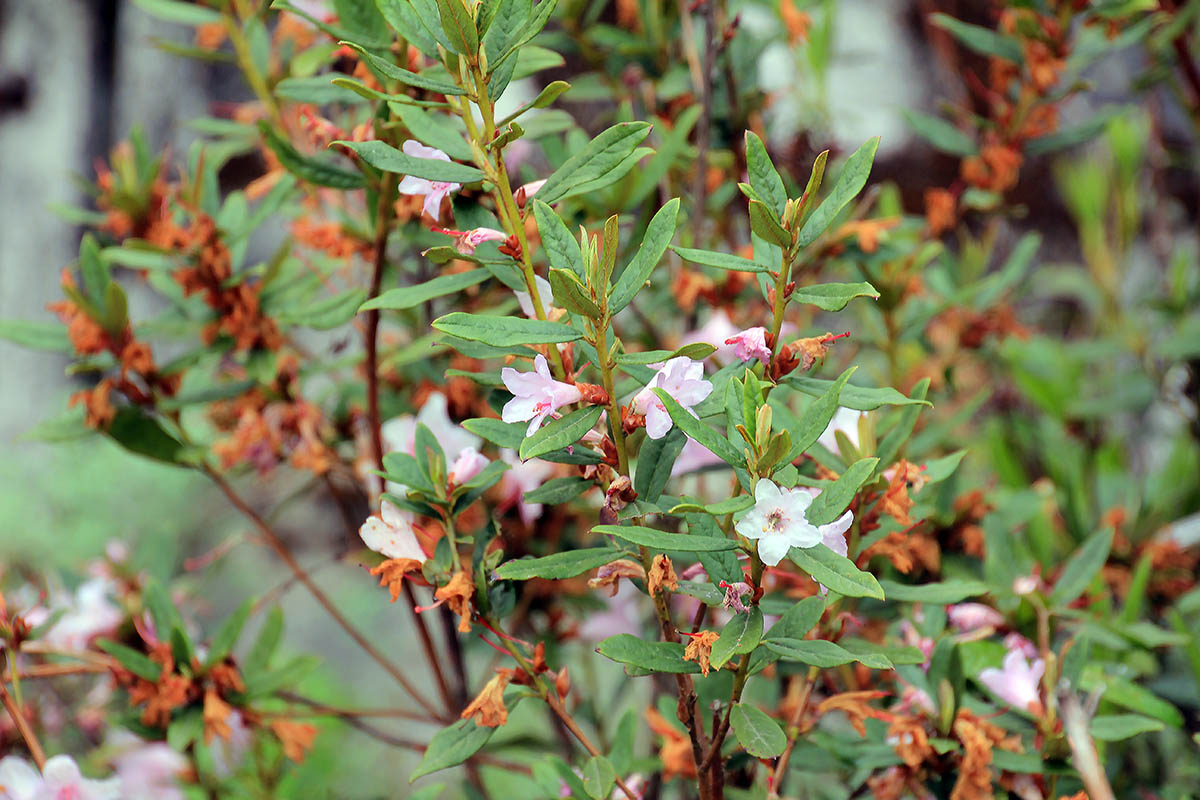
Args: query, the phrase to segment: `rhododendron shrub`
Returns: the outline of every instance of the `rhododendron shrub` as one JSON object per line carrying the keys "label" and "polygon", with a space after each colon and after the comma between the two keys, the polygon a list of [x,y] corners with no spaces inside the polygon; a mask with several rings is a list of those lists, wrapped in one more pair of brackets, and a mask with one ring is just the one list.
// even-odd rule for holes
{"label": "rhododendron shrub", "polygon": [[[1196,148],[1149,154],[1136,92],[1182,82],[1181,108],[1196,122],[1200,88],[1188,51],[1190,10],[1133,3],[994,3],[985,26],[919,6],[930,37],[959,70],[966,98],[940,116],[908,111],[912,131],[954,166],[948,185],[926,184],[916,203],[896,183],[872,177],[881,139],[826,149],[826,132],[787,124],[790,92],[760,86],[767,51],[797,57],[795,73],[821,83],[838,3],[585,4],[551,0],[342,0],[307,2],[141,0],[136,7],[195,33],[181,54],[237,65],[253,98],[198,122],[194,149],[157,155],[138,133],[99,167],[78,262],[63,269],[56,319],[4,323],[5,337],[68,356],[81,384],[66,415],[38,427],[45,438],[103,436],[135,455],[205,476],[253,530],[188,563],[188,573],[261,544],[361,658],[388,678],[388,690],[313,697],[305,678],[330,654],[280,652],[285,622],[303,624],[281,590],[246,598],[227,620],[208,620],[193,579],[150,577],[116,543],[83,581],[6,571],[0,615],[5,675],[0,797],[141,797],[934,798],[1182,797],[1200,772],[1195,739],[1200,697],[1197,369],[1196,232],[1168,217],[1183,210],[1145,176],[1169,155],[1196,180]],[[308,562],[312,543],[281,534],[269,503],[296,474],[310,503],[335,505],[344,524],[338,564],[397,625],[369,626]],[[1087,65],[1134,46],[1157,63],[1131,90],[1131,104],[1064,127],[1059,108],[1088,93]],[[1051,161],[1083,264],[1043,255],[1017,188],[1049,189]],[[405,752],[404,775],[366,776],[338,764],[358,740]],[[54,680],[92,680],[72,711],[85,736],[65,736]],[[258,165],[252,180],[230,184],[233,158]],[[131,287],[159,298],[152,312],[132,312]]]}

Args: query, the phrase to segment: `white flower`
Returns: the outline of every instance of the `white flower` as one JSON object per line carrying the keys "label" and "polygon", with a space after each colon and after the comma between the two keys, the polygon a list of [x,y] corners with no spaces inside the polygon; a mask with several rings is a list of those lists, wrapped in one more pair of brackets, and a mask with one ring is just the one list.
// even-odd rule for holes
{"label": "white flower", "polygon": [[703,379],[703,364],[681,356],[669,360],[633,399],[634,412],[645,415],[647,434],[651,439],[661,439],[669,432],[673,424],[671,418],[664,405],[653,390],[662,389],[688,411],[709,396],[713,389],[712,383]]}
{"label": "white flower", "polygon": [[504,385],[515,396],[502,408],[502,420],[507,423],[530,421],[525,436],[531,436],[540,426],[546,418],[563,406],[580,401],[582,396],[579,389],[573,385],[558,381],[552,378],[545,356],[538,354],[535,359],[533,371],[522,373],[510,367],[502,368],[501,375]]}
{"label": "white flower", "polygon": [[410,512],[399,509],[387,500],[382,500],[380,516],[370,516],[360,528],[359,533],[365,545],[370,549],[381,554],[390,559],[413,559],[424,563],[426,557],[416,538],[414,527],[415,516]]}
{"label": "white flower", "polygon": [[507,508],[516,505],[522,520],[527,526],[541,517],[543,510],[543,503],[527,503],[524,499],[524,494],[541,486],[554,472],[554,467],[551,463],[536,459],[531,459],[522,463],[514,451],[505,449],[500,452],[501,459],[512,466],[505,472],[501,481],[500,488],[502,497],[501,506]]}
{"label": "white flower", "polygon": [[725,344],[733,346],[736,358],[741,361],[748,361],[756,358],[765,364],[769,364],[772,355],[771,350],[766,343],[766,329],[762,326],[749,328],[725,339]]}
{"label": "white flower", "polygon": [[387,451],[415,455],[415,435],[418,424],[424,424],[438,441],[448,458],[457,459],[463,450],[470,448],[478,449],[482,442],[480,438],[453,422],[448,415],[448,402],[445,394],[434,392],[429,394],[416,416],[408,414],[393,418],[382,425],[381,433]]}
{"label": "white flower", "polygon": [[724,464],[723,460],[694,439],[688,438],[673,465],[671,472],[671,477],[697,471],[709,466]]}
{"label": "white flower", "polygon": [[724,362],[734,357],[735,347],[727,342],[729,338],[739,333],[738,328],[733,324],[728,315],[723,309],[719,309],[710,315],[705,323],[700,328],[683,336],[680,341],[683,346],[699,342],[711,344],[717,348],[714,354],[720,361]]}
{"label": "white flower", "polygon": [[40,775],[35,768],[23,759],[11,755],[0,760],[0,800],[117,800],[124,797],[119,779],[96,780],[84,779],[72,757],[65,755],[56,755],[47,760]]}
{"label": "white flower", "polygon": [[1045,665],[1041,659],[1034,659],[1031,663],[1018,648],[1008,651],[1003,661],[1002,669],[988,668],[980,672],[979,680],[996,695],[1015,708],[1035,714],[1040,713],[1041,706],[1039,684],[1044,673]]}
{"label": "white flower", "polygon": [[463,450],[453,464],[448,477],[451,484],[463,485],[480,473],[491,461],[474,448],[468,448]]}
{"label": "white flower", "polygon": [[[539,297],[548,315],[551,309],[550,302],[553,296],[552,288],[548,280],[535,274],[535,284],[538,290]],[[529,292],[515,291],[515,295],[522,311],[529,319],[537,319],[537,314],[533,304],[532,296]]]}
{"label": "white flower", "polygon": [[[425,199],[423,211],[436,221],[439,220],[441,206],[443,199],[461,188],[461,184],[452,182],[432,181],[407,174],[399,183],[397,189],[399,193],[409,195],[423,195]],[[450,162],[449,156],[436,148],[425,146],[414,140],[406,140],[402,146],[402,151],[412,157]]]}
{"label": "white flower", "polygon": [[814,497],[805,488],[783,489],[767,479],[760,479],[755,488],[755,506],[745,513],[735,526],[737,533],[748,539],[758,540],[758,553],[764,563],[771,566],[777,565],[792,547],[808,548],[822,542],[821,530],[807,521],[805,514]]}
{"label": "white flower", "polygon": [[863,414],[858,411],[843,407],[839,407],[826,429],[819,438],[819,443],[834,453],[839,453],[835,432],[841,431],[857,449],[859,443],[859,430],[858,423]]}
{"label": "white flower", "polygon": [[121,784],[123,800],[183,800],[184,796],[179,786],[179,776],[189,768],[187,759],[165,743],[144,741],[130,734],[112,735],[106,743],[120,750],[112,760]]}
{"label": "white flower", "polygon": [[85,650],[91,639],[98,635],[112,631],[124,618],[124,612],[109,599],[117,588],[115,582],[107,578],[93,578],[81,584],[72,596],[54,603],[50,612],[65,608],[65,613],[58,619],[44,637],[47,642],[61,649],[73,651]]}
{"label": "white flower", "polygon": [[999,612],[989,606],[979,603],[970,602],[951,605],[946,609],[947,617],[951,625],[962,632],[968,632],[987,627],[996,627],[1004,623],[1004,617]]}

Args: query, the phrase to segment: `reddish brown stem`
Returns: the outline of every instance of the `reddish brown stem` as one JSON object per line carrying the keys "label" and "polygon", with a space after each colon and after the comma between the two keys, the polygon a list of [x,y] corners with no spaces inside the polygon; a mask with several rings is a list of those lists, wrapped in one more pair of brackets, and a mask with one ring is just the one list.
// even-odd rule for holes
{"label": "reddish brown stem", "polygon": [[24,714],[4,685],[0,683],[0,701],[12,719],[15,726],[22,737],[39,771],[43,768],[46,760],[42,747]]}

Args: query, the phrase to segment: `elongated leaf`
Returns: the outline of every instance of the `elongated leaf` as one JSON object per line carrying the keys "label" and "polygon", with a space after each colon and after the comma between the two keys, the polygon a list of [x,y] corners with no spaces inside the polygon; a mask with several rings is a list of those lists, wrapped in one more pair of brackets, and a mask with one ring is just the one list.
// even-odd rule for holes
{"label": "elongated leaf", "polygon": [[359,155],[365,162],[378,169],[388,172],[426,179],[432,181],[466,184],[481,181],[484,177],[483,172],[474,167],[451,161],[413,157],[383,142],[375,140],[360,142],[340,140],[331,143],[343,146]]}
{"label": "elongated leaf", "polygon": [[587,289],[573,271],[551,267],[549,274],[549,280],[555,302],[560,306],[574,313],[594,319],[600,319],[603,315],[601,309],[591,297]]}
{"label": "elongated leaf", "polygon": [[745,131],[745,144],[747,164],[747,170],[751,185],[757,193],[775,213],[776,218],[782,217],[788,199],[784,183],[771,161],[765,146],[761,139],[751,131]]}
{"label": "elongated leaf", "polygon": [[[840,406],[862,411],[871,411],[886,405],[905,405],[918,404],[933,405],[924,400],[910,398],[890,387],[878,388],[862,387],[847,383],[843,387],[839,395]],[[820,397],[828,391],[834,382],[802,375],[791,375],[784,379],[786,383],[807,394]]]}
{"label": "elongated leaf", "polygon": [[427,90],[450,96],[457,96],[464,95],[465,91],[452,83],[427,77],[400,67],[387,60],[375,55],[364,48],[352,42],[343,41],[341,44],[352,48],[359,52],[369,67],[387,78],[409,86]]}
{"label": "elongated leaf", "polygon": [[624,540],[660,551],[703,552],[731,550],[738,548],[737,543],[729,539],[665,532],[641,526],[611,525],[599,525],[592,528],[593,533],[612,535]]}
{"label": "elongated leaf", "polygon": [[869,297],[873,299],[878,299],[879,293],[869,282],[858,283],[836,283],[812,285],[795,289],[790,296],[792,301],[805,303],[817,306],[823,310],[832,312],[841,310],[853,299],[859,297]]}
{"label": "elongated leaf", "polygon": [[1014,39],[1002,35],[990,29],[962,21],[943,13],[938,12],[931,15],[930,20],[933,24],[947,31],[968,48],[980,54],[998,57],[1019,64],[1023,60],[1019,43]]}
{"label": "elongated leaf", "polygon": [[719,669],[727,663],[733,656],[749,653],[757,647],[763,632],[763,614],[756,605],[749,612],[736,614],[723,628],[719,638],[713,645],[710,658],[712,666]]}
{"label": "elongated leaf", "polygon": [[789,452],[782,463],[789,465],[816,442],[828,427],[830,422],[840,406],[839,400],[841,392],[856,368],[852,366],[846,370],[834,381],[830,382],[829,388],[805,409],[796,428],[788,430],[793,443]]}
{"label": "elongated leaf", "polygon": [[573,577],[626,556],[625,551],[609,547],[560,552],[540,558],[528,558],[509,561],[499,566],[495,572],[497,578],[507,580],[524,580],[539,578],[558,580]]}
{"label": "elongated leaf", "polygon": [[0,320],[0,338],[28,348],[55,352],[70,353],[73,349],[65,326],[59,323],[22,320]]}
{"label": "elongated leaf", "polygon": [[717,348],[711,344],[700,342],[694,342],[683,346],[673,351],[661,350],[642,351],[629,353],[619,353],[616,357],[616,363],[622,365],[648,365],[664,363],[672,358],[683,356],[695,360],[703,360],[713,354]]}
{"label": "elongated leaf", "polygon": [[443,275],[417,285],[392,289],[362,304],[359,308],[359,312],[373,309],[398,310],[412,308],[434,298],[456,293],[478,284],[491,277],[491,273],[486,269],[481,268],[465,272]]}
{"label": "elongated leaf", "polygon": [[224,660],[232,651],[242,631],[254,605],[254,599],[250,598],[245,601],[225,622],[213,637],[210,644],[210,649],[206,661],[207,665],[214,665]]}
{"label": "elongated leaf", "polygon": [[957,156],[970,156],[975,154],[978,150],[974,139],[944,119],[911,109],[903,109],[902,113],[911,128],[921,137],[927,141],[937,150]]}
{"label": "elongated leaf", "polygon": [[638,456],[634,481],[634,488],[640,499],[653,503],[657,502],[665,488],[675,462],[687,441],[687,436],[681,430],[673,428],[667,435],[657,440],[647,438],[641,447]]}
{"label": "elongated leaf", "polygon": [[320,160],[300,154],[290,143],[281,137],[265,122],[259,122],[259,129],[266,143],[284,168],[304,181],[317,185],[346,190],[363,188],[366,184],[362,174],[337,167]]}
{"label": "elongated leaf", "polygon": [[392,110],[401,120],[412,135],[425,144],[441,150],[453,159],[461,161],[469,161],[474,158],[469,145],[460,130],[450,123],[450,118],[444,115],[431,113],[415,105],[398,102],[391,105]]}
{"label": "elongated leaf", "polygon": [[831,485],[827,487],[813,500],[806,513],[807,520],[814,525],[824,525],[834,522],[846,510],[865,481],[870,478],[879,462],[878,458],[865,458],[854,463]]}
{"label": "elongated leaf", "polygon": [[539,198],[535,197],[533,201],[533,209],[542,243],[551,266],[555,268],[568,270],[583,278],[585,271],[579,245],[556,212]]}
{"label": "elongated leaf", "polygon": [[880,139],[876,137],[869,140],[850,156],[843,168],[831,192],[806,220],[798,235],[797,247],[802,248],[806,247],[814,241],[830,226],[841,212],[858,194],[866,184]]}
{"label": "elongated leaf", "polygon": [[857,661],[875,669],[892,669],[893,663],[883,655],[875,653],[853,653],[832,642],[821,640],[806,640],[769,638],[764,641],[765,646],[785,660],[800,662],[823,668],[833,667]]}
{"label": "elongated leaf", "polygon": [[618,278],[609,297],[609,314],[616,314],[631,302],[633,298],[650,276],[662,257],[675,232],[680,199],[675,198],[662,207],[651,220],[641,243],[634,257]]}
{"label": "elongated leaf", "polygon": [[663,389],[654,389],[655,393],[661,400],[675,424],[687,434],[731,466],[744,466],[743,456],[725,439],[683,407]]}
{"label": "elongated leaf", "polygon": [[766,204],[754,199],[749,201],[749,214],[752,231],[766,241],[787,250],[792,246],[792,236],[780,223],[778,215]]}
{"label": "elongated leaf", "polygon": [[765,272],[769,271],[768,267],[746,258],[730,254],[682,247],[671,245],[671,249],[682,258],[687,261],[726,270],[752,272]]}
{"label": "elongated leaf", "polygon": [[532,15],[519,34],[508,46],[497,60],[489,63],[489,69],[494,70],[503,63],[512,55],[544,29],[556,6],[557,0],[542,0],[536,6]]}
{"label": "elongated leaf", "polygon": [[574,444],[580,440],[597,422],[603,411],[602,406],[591,406],[575,410],[560,419],[553,419],[546,422],[531,436],[525,439],[520,445],[519,454],[522,461],[538,457]]}
{"label": "elongated leaf", "polygon": [[138,676],[149,681],[156,682],[162,677],[163,666],[143,653],[120,643],[106,639],[99,639],[96,643],[99,648],[115,658],[126,669]]}
{"label": "elongated leaf", "polygon": [[[597,136],[579,153],[571,157],[551,175],[537,193],[537,200],[551,205],[573,188],[604,176],[631,154],[650,132],[650,124],[643,122],[626,122],[614,125]],[[550,0],[542,0],[538,11]]]}
{"label": "elongated leaf", "polygon": [[810,548],[791,548],[788,555],[789,559],[818,582],[832,591],[851,597],[868,597],[883,600],[885,596],[883,589],[873,575],[858,569],[848,558],[838,555],[822,543]]}
{"label": "elongated leaf", "polygon": [[787,745],[787,738],[779,724],[763,711],[752,705],[741,703],[735,703],[730,712],[730,724],[739,743],[751,755],[757,758],[771,758],[782,754]]}
{"label": "elongated leaf", "polygon": [[717,516],[721,516],[731,513],[735,513],[749,509],[754,505],[754,498],[749,495],[739,495],[719,502],[705,505],[693,503],[681,503],[670,509],[669,513],[673,514],[698,512]]}
{"label": "elongated leaf", "polygon": [[470,57],[473,64],[479,48],[478,34],[473,16],[463,0],[437,0],[443,31],[456,52]]}
{"label": "elongated leaf", "polygon": [[365,289],[355,288],[330,297],[324,297],[304,306],[282,310],[276,314],[276,319],[284,323],[305,326],[320,330],[328,330],[341,326],[354,317],[367,294]]}
{"label": "elongated leaf", "polygon": [[169,22],[196,26],[221,22],[221,14],[216,10],[203,5],[175,0],[133,0],[134,5],[154,17]]}
{"label": "elongated leaf", "polygon": [[472,314],[461,312],[453,312],[435,320],[432,325],[437,330],[462,339],[481,342],[497,347],[531,344],[549,344],[574,341],[583,337],[581,332],[567,325],[544,321],[513,317]]}
{"label": "elongated leaf", "polygon": [[989,587],[981,581],[974,580],[952,579],[944,581],[917,585],[903,584],[887,580],[881,580],[880,585],[889,601],[893,601],[926,603],[942,605],[960,602],[968,598],[986,595],[989,591]]}
{"label": "elongated leaf", "polygon": [[798,602],[785,612],[771,628],[767,634],[768,638],[779,639],[803,639],[818,623],[825,610],[826,598],[820,595],[814,595]]}
{"label": "elongated leaf", "polygon": [[525,438],[527,423],[506,423],[499,419],[489,418],[468,419],[463,423],[463,427],[497,446],[513,450],[517,450]]}
{"label": "elongated leaf", "polygon": [[630,665],[651,672],[686,674],[700,673],[700,667],[695,661],[683,661],[684,645],[670,642],[650,642],[629,634],[617,634],[602,641],[596,649],[599,654],[619,663]]}
{"label": "elongated leaf", "polygon": [[418,767],[410,776],[410,782],[418,778],[462,763],[472,756],[485,746],[497,728],[479,726],[472,717],[458,721],[443,729],[433,736]]}
{"label": "elongated leaf", "polygon": [[1057,581],[1050,597],[1051,604],[1059,607],[1068,605],[1083,593],[1106,562],[1112,546],[1114,531],[1110,528],[1101,531],[1088,538],[1072,555],[1066,563]]}
{"label": "elongated leaf", "polygon": [[168,464],[179,465],[184,451],[183,445],[166,431],[158,421],[138,406],[124,406],[118,410],[106,433],[126,450],[145,457]]}
{"label": "elongated leaf", "polygon": [[1092,737],[1100,741],[1121,741],[1144,733],[1164,730],[1165,726],[1162,721],[1137,714],[1115,714],[1111,715],[1098,715],[1092,719],[1089,728]]}
{"label": "elongated leaf", "polygon": [[413,6],[406,0],[375,0],[377,8],[388,24],[404,39],[415,46],[426,56],[434,59],[438,59],[437,41],[428,28],[421,20]]}
{"label": "elongated leaf", "polygon": [[564,477],[552,479],[536,489],[526,492],[523,497],[525,503],[542,503],[552,505],[557,505],[571,500],[596,485],[593,481],[578,477]]}

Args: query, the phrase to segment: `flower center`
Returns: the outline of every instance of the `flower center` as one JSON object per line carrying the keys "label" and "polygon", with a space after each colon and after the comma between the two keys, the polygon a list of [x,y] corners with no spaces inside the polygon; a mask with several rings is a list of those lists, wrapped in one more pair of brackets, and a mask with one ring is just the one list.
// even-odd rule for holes
{"label": "flower center", "polygon": [[763,532],[776,533],[781,531],[784,526],[785,518],[782,510],[777,508],[769,512],[766,517],[766,521],[763,527]]}

